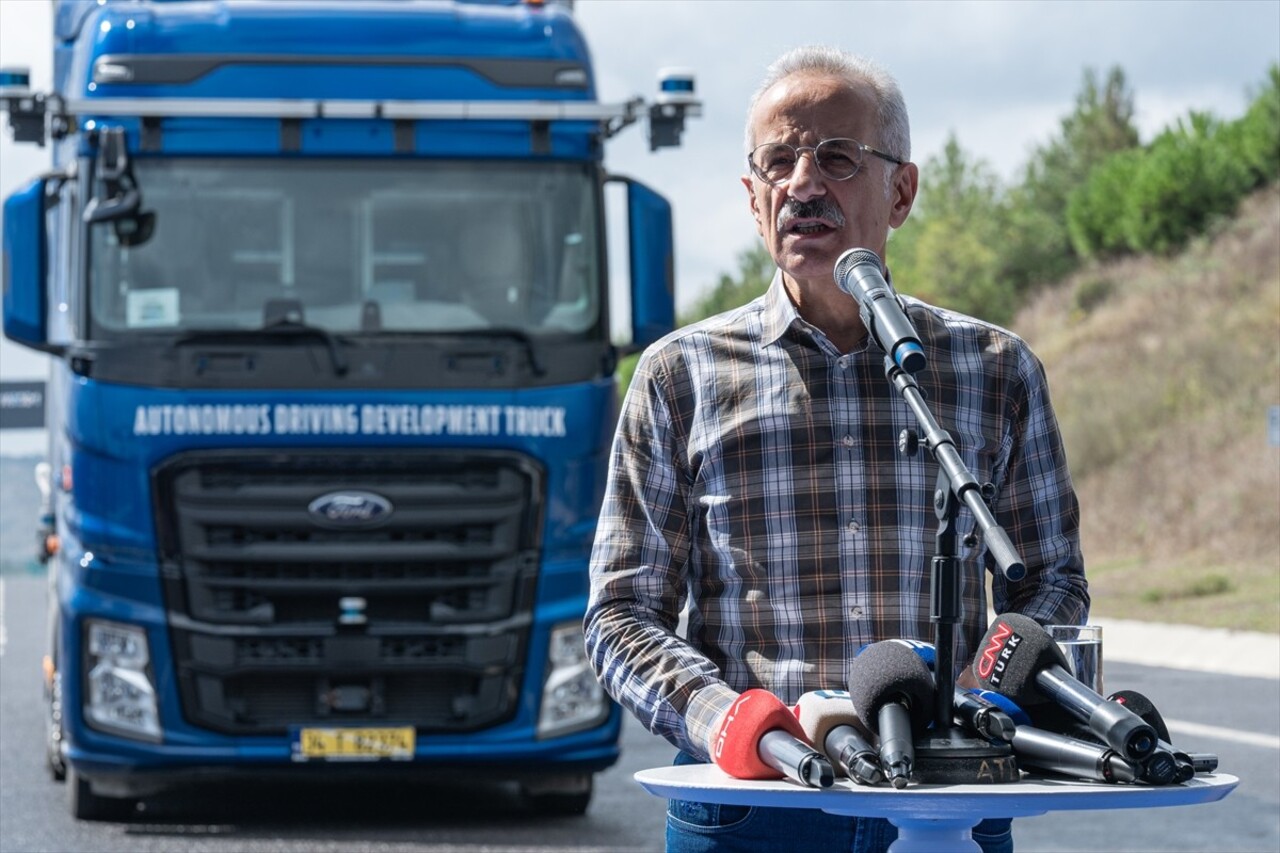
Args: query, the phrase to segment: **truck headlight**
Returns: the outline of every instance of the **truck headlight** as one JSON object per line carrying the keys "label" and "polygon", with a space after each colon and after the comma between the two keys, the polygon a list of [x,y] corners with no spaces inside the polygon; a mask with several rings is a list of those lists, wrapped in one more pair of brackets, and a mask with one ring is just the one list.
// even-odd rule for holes
{"label": "truck headlight", "polygon": [[155,687],[149,668],[149,648],[145,632],[139,627],[88,619],[85,664],[87,675],[87,687],[84,708],[86,722],[94,728],[129,737],[152,741],[161,740]]}
{"label": "truck headlight", "polygon": [[543,691],[537,733],[540,738],[558,736],[599,725],[609,714],[609,704],[587,660],[582,629],[579,623],[562,623],[551,630],[547,663],[547,675]]}

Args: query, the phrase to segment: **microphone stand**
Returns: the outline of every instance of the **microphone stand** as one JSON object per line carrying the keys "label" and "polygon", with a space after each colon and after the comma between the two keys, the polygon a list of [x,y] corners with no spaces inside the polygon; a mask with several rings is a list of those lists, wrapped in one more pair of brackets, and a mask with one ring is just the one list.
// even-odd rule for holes
{"label": "microphone stand", "polygon": [[[956,525],[961,502],[971,510],[985,539],[990,553],[1008,579],[1017,581],[1027,572],[1006,532],[996,522],[986,502],[994,495],[992,484],[980,485],[963,461],[950,434],[941,428],[929,409],[914,377],[886,356],[884,373],[911,409],[924,435],[923,442],[939,466],[933,501],[938,524],[930,576],[930,617],[935,629],[935,699],[933,736],[917,746],[917,777],[926,782],[1014,782],[1019,778],[1011,746],[992,745],[983,739],[968,736],[954,724],[955,667],[954,662],[955,629],[960,617],[960,586],[957,568]],[[920,443],[919,432],[905,428],[899,436],[899,452],[914,457]]]}

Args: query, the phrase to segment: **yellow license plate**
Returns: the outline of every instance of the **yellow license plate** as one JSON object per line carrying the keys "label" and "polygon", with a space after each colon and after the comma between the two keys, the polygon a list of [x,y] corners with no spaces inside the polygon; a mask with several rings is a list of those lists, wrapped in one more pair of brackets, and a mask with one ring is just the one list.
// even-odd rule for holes
{"label": "yellow license plate", "polygon": [[295,761],[322,760],[408,760],[413,758],[415,743],[415,730],[412,726],[404,727],[370,728],[305,728],[299,729],[293,745],[293,756]]}

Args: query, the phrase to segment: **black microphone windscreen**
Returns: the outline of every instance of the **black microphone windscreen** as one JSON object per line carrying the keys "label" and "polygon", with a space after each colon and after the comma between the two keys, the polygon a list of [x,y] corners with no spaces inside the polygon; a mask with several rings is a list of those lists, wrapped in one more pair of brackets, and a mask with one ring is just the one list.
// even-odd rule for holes
{"label": "black microphone windscreen", "polygon": [[1162,716],[1152,701],[1142,693],[1130,690],[1120,690],[1108,696],[1107,699],[1121,704],[1154,728],[1159,738],[1167,743],[1172,743],[1168,728]]}
{"label": "black microphone windscreen", "polygon": [[849,664],[849,693],[859,718],[878,735],[878,711],[885,703],[901,699],[908,707],[913,730],[920,731],[927,727],[933,708],[934,682],[927,666],[916,653],[906,646],[892,641],[883,641],[866,646]]}
{"label": "black microphone windscreen", "polygon": [[1036,672],[1055,664],[1070,672],[1069,663],[1058,645],[1041,625],[1029,617],[1015,613],[998,615],[991,624],[979,647],[971,668],[980,686],[1011,698],[1024,709],[1034,706],[1048,704],[1051,700],[1036,686]]}

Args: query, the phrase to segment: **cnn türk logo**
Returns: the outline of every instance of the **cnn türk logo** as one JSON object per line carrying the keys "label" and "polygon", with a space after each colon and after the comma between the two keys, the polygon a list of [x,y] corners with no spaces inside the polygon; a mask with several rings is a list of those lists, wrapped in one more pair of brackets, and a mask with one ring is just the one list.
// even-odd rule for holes
{"label": "cnn t\u00fcrk logo", "polygon": [[999,685],[1008,662],[1016,651],[1022,640],[1021,636],[1013,632],[1012,626],[1002,622],[997,624],[995,631],[990,637],[978,660],[977,669],[978,676],[994,685]]}

